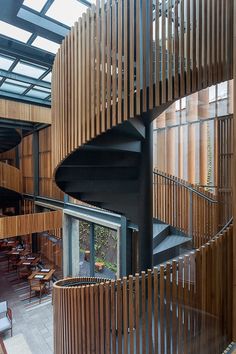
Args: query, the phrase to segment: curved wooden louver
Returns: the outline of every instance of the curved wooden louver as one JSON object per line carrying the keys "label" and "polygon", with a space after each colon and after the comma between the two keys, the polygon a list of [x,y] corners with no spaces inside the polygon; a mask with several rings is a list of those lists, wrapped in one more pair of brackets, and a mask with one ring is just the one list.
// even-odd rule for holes
{"label": "curved wooden louver", "polygon": [[172,0],[156,2],[157,6],[153,7],[153,1],[132,1],[110,0],[97,1],[97,6],[92,6],[75,24],[64,40],[56,56],[53,69],[52,90],[53,146],[53,166],[57,167],[71,152],[111,128],[133,117],[140,116],[146,112],[151,113],[156,108],[174,100],[212,85],[232,78],[232,18],[233,0],[215,2],[196,0],[189,1],[183,0],[173,2]]}
{"label": "curved wooden louver", "polygon": [[8,189],[18,193],[22,193],[22,179],[20,170],[6,163],[4,163],[0,162],[0,188]]}
{"label": "curved wooden louver", "polygon": [[24,235],[36,232],[42,232],[47,230],[51,230],[58,229],[62,227],[62,211],[53,211],[49,212],[39,213],[20,215],[0,218],[0,239],[17,236]]}

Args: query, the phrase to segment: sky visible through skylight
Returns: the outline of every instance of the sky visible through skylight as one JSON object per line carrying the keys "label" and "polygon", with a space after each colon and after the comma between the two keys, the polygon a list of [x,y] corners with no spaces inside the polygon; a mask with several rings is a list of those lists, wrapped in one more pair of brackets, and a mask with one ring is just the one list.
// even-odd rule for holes
{"label": "sky visible through skylight", "polygon": [[[5,70],[5,76],[0,76],[0,90],[10,94],[19,95],[19,98],[30,97],[35,101],[40,100],[43,102],[50,101],[51,91],[50,86],[52,73],[50,65],[44,67],[21,59],[21,57],[8,56],[0,51],[0,70]],[[55,23],[55,20],[60,25],[70,27],[87,11],[89,4],[96,4],[96,0],[87,1],[88,5],[78,0],[24,0],[23,5],[28,11],[38,15],[43,18]],[[15,25],[14,19],[8,22],[1,19],[1,9],[0,12],[0,35],[8,38],[13,41],[18,41],[29,47],[42,51],[42,56],[48,53],[52,55],[56,54],[60,46],[61,40],[56,42],[50,33],[29,31],[28,28],[20,28]],[[35,83],[26,82],[27,78],[37,80],[37,84]],[[13,78],[12,74],[20,75]],[[40,27],[40,20],[38,25]]]}

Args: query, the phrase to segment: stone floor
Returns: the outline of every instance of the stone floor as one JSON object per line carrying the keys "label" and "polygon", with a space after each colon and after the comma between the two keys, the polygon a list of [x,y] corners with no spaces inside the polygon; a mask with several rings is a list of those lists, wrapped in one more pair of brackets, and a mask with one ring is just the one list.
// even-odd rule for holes
{"label": "stone floor", "polygon": [[39,304],[38,298],[34,297],[30,303],[29,300],[29,287],[27,279],[19,281],[15,270],[7,271],[7,263],[3,256],[0,253],[0,301],[8,300],[8,306],[12,309],[13,315],[13,337],[10,336],[10,332],[5,332],[2,336],[8,354],[53,354],[53,324],[52,311],[51,294],[45,295],[42,300],[41,304]]}

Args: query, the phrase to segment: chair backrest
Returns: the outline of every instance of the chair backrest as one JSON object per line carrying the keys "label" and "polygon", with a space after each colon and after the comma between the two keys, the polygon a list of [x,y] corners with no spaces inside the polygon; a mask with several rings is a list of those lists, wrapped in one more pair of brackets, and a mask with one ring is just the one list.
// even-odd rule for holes
{"label": "chair backrest", "polygon": [[0,314],[8,312],[7,311],[7,301],[2,301],[4,302],[0,302]]}
{"label": "chair backrest", "polygon": [[38,287],[39,289],[43,288],[44,284],[41,280],[35,279],[30,279],[30,287]]}

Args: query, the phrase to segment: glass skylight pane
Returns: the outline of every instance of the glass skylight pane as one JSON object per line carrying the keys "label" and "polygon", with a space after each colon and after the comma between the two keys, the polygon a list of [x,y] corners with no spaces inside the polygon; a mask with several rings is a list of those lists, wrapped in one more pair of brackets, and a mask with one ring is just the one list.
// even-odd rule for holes
{"label": "glass skylight pane", "polygon": [[86,11],[88,7],[77,0],[55,0],[46,13],[46,15],[66,25],[71,26],[76,22],[81,15]]}
{"label": "glass skylight pane", "polygon": [[12,93],[21,94],[24,92],[26,88],[22,86],[21,86],[10,84],[5,81],[1,86],[0,89],[1,90],[7,91]]}
{"label": "glass skylight pane", "polygon": [[29,32],[21,29],[21,28],[14,26],[2,21],[0,21],[0,32],[1,34],[6,36],[20,41],[26,43],[31,36],[33,34]]}
{"label": "glass skylight pane", "polygon": [[24,5],[36,11],[40,12],[44,6],[47,1],[48,0],[26,0],[23,2],[23,6]]}
{"label": "glass skylight pane", "polygon": [[22,62],[19,62],[13,70],[13,72],[21,74],[27,76],[35,78],[39,78],[46,70],[42,68],[34,66],[28,65]]}
{"label": "glass skylight pane", "polygon": [[34,41],[33,40],[32,46],[34,46],[36,47],[52,53],[56,53],[58,49],[60,46],[59,44],[44,38],[39,36],[38,35]]}
{"label": "glass skylight pane", "polygon": [[15,80],[9,79],[8,78],[5,82],[10,84],[19,85],[25,88],[25,89],[30,86],[29,84]]}
{"label": "glass skylight pane", "polygon": [[8,70],[14,61],[14,60],[9,58],[0,56],[0,69],[7,70]]}
{"label": "glass skylight pane", "polygon": [[49,72],[42,80],[44,81],[51,82],[52,72]]}
{"label": "glass skylight pane", "polygon": [[28,96],[30,96],[35,98],[44,99],[49,96],[49,94],[45,92],[39,91],[32,89],[30,91],[25,94]]}
{"label": "glass skylight pane", "polygon": [[35,89],[42,91],[46,93],[48,93],[48,96],[51,92],[51,90],[40,86],[34,86],[34,90]]}

